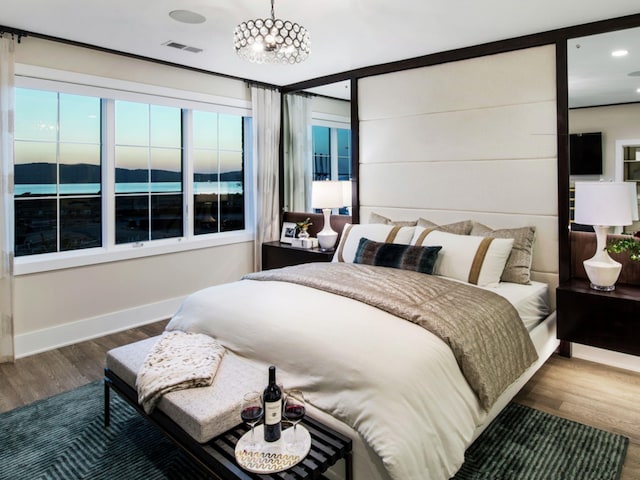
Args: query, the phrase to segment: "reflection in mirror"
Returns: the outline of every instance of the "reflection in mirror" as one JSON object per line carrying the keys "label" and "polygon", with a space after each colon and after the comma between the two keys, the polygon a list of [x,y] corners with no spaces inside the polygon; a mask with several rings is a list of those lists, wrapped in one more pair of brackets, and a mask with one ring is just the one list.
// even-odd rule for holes
{"label": "reflection in mirror", "polygon": [[[573,200],[573,186],[575,181],[611,180],[634,182],[636,187],[637,202],[640,202],[640,124],[637,120],[640,116],[640,64],[637,60],[640,56],[640,27],[571,39],[567,43],[568,88],[570,149],[570,195]],[[573,223],[573,210],[571,210],[571,228],[575,230],[589,230],[590,228]],[[633,225],[623,228],[626,233],[640,230],[640,223],[636,221]]]}
{"label": "reflection in mirror", "polygon": [[[333,180],[350,181],[352,177],[351,161],[350,89],[348,81],[313,88],[302,92],[289,93],[284,96],[283,107],[284,171],[284,210],[295,212],[314,212],[311,203],[312,181],[321,180]],[[334,214],[350,214],[351,205],[345,205],[341,208],[332,210]]]}

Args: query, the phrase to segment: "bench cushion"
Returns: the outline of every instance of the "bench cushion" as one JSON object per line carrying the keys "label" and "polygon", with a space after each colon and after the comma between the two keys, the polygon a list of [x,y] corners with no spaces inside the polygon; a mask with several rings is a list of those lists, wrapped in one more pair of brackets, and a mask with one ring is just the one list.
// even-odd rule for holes
{"label": "bench cushion", "polygon": [[[186,389],[165,394],[156,407],[168,416],[198,442],[205,443],[214,437],[226,431],[241,422],[240,416],[241,400],[245,393],[253,390],[261,392],[267,380],[266,373],[255,365],[228,351],[224,356],[211,386]],[[106,366],[126,383],[135,389],[137,372],[141,367],[147,354],[159,337],[153,337],[107,351]]]}

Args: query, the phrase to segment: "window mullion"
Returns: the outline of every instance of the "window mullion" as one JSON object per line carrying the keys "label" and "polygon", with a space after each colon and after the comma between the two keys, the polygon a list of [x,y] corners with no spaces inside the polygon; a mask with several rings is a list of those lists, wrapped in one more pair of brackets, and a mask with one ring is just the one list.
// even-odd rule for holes
{"label": "window mullion", "polygon": [[56,175],[55,197],[56,207],[56,252],[61,252],[61,215],[60,208],[61,210],[60,193],[60,93],[56,93],[57,104],[56,117],[56,140],[55,138],[56,148],[55,159],[56,163],[55,167]]}
{"label": "window mullion", "polygon": [[103,224],[102,228],[103,238],[103,246],[110,250],[115,244],[116,233],[115,230],[115,169],[115,101],[112,99],[102,99],[102,184],[101,188],[102,192],[102,206]]}
{"label": "window mullion", "polygon": [[183,236],[189,238],[194,237],[194,219],[195,215],[194,196],[193,132],[193,119],[192,110],[182,109],[182,156],[183,182],[182,186],[183,194],[183,209],[184,215],[183,224],[184,228],[183,232]]}
{"label": "window mullion", "polygon": [[338,180],[338,137],[336,128],[330,128],[330,161],[331,165],[330,170],[331,174],[330,175],[331,180]]}
{"label": "window mullion", "polygon": [[217,131],[216,132],[217,141],[216,146],[217,172],[217,176],[218,180],[216,185],[217,191],[217,219],[218,219],[216,227],[218,233],[222,231],[222,210],[221,206],[222,202],[221,189],[221,144],[220,125],[221,121],[220,119],[220,115],[218,115],[218,120],[216,124]]}
{"label": "window mullion", "polygon": [[148,224],[147,241],[151,241],[153,239],[152,230],[152,224],[153,220],[152,215],[152,194],[153,190],[152,183],[153,180],[152,175],[152,134],[152,107],[150,103],[147,107],[148,134],[147,147],[147,165],[148,177],[147,192]]}

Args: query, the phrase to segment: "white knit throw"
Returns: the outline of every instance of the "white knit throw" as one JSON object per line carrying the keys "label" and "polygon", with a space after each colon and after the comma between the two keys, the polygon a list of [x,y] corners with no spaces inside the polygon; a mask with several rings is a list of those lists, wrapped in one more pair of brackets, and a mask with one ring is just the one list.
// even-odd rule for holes
{"label": "white knit throw", "polygon": [[142,366],[137,375],[136,386],[138,393],[138,400],[147,414],[151,413],[163,395],[172,391],[194,387],[207,386],[212,384],[219,365],[226,350],[221,344],[211,337],[203,334],[179,331],[163,332],[161,337],[147,355]]}

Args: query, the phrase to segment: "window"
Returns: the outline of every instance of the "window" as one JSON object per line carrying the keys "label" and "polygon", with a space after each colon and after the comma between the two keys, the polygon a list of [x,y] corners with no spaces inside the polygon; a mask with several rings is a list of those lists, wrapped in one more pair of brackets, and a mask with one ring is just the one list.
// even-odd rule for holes
{"label": "window", "polygon": [[351,131],[347,129],[313,125],[312,130],[313,154],[313,180],[349,180],[351,177]]}
{"label": "window", "polygon": [[183,236],[182,153],[182,130],[181,109],[122,101],[115,101],[115,222],[116,244],[138,242],[164,238],[179,237]]}
{"label": "window", "polygon": [[193,111],[194,199],[194,235],[244,229],[244,221],[243,118],[238,116],[199,111]]}
{"label": "window", "polygon": [[102,246],[101,181],[101,103],[99,98],[18,88],[16,92],[15,135],[15,255],[19,256],[97,247]]}
{"label": "window", "polygon": [[[317,125],[312,125],[312,132],[313,156],[313,180],[341,180],[345,181],[351,179],[351,130],[349,129]],[[338,210],[338,214],[350,215],[350,207],[343,207]],[[319,209],[315,213],[321,213]]]}
{"label": "window", "polygon": [[[246,232],[245,213],[248,202],[244,181],[246,158],[251,152],[249,102],[237,101],[227,106],[218,98],[200,94],[183,100],[178,94],[166,95],[167,89],[160,89],[158,94],[128,92],[72,83],[18,77],[16,90],[15,149],[15,252],[29,267],[24,272],[40,271],[55,268],[149,255],[251,239],[250,232]],[[228,236],[229,232],[243,235]]]}

